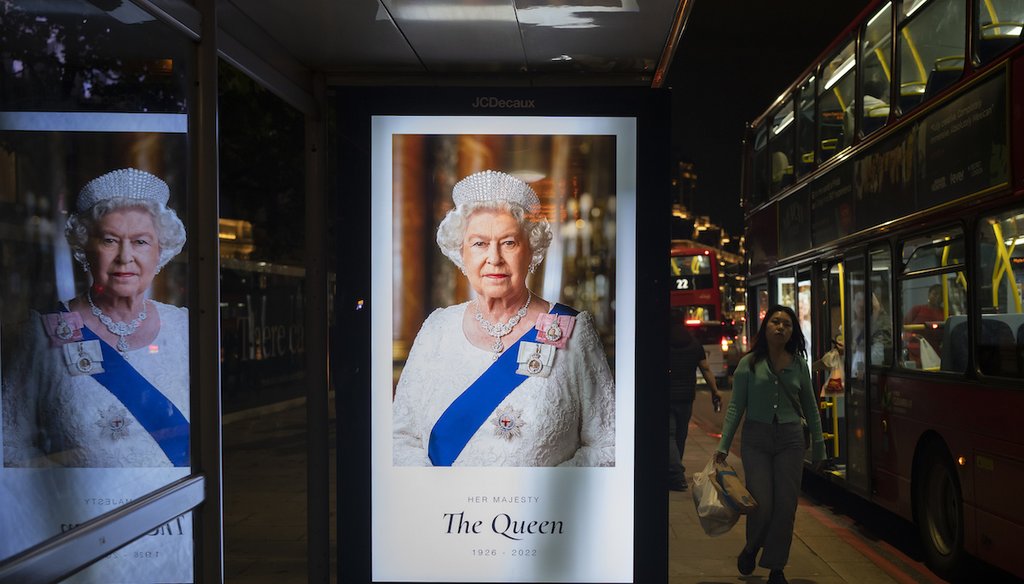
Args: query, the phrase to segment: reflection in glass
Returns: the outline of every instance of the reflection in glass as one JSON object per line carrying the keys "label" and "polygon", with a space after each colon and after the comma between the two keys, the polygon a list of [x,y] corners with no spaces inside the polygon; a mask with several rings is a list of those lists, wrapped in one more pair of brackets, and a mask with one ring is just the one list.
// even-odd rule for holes
{"label": "reflection in glass", "polygon": [[906,112],[933,96],[960,78],[963,72],[965,53],[965,39],[966,15],[965,4],[958,0],[933,0],[901,26],[899,42],[900,76],[900,108]]}
{"label": "reflection in glass", "polygon": [[995,216],[988,217],[979,222],[979,252],[980,264],[976,279],[982,315],[976,346],[978,365],[984,374],[1007,377],[1024,378],[1024,361],[1018,357],[1024,356],[1024,278],[1024,209],[1017,208]]}
{"label": "reflection in glass", "polygon": [[751,177],[753,188],[749,190],[751,198],[750,205],[755,206],[767,200],[769,191],[768,172],[769,165],[767,144],[768,138],[768,130],[766,124],[762,124],[754,130],[754,141]]}
{"label": "reflection in glass", "polygon": [[[900,356],[900,365],[905,368],[932,371],[966,372],[969,350],[967,312],[967,281],[965,276],[963,234],[958,228],[906,241],[903,246],[904,277],[900,283],[902,320],[902,334]],[[936,269],[944,272],[935,275]]]}
{"label": "reflection in glass", "polygon": [[990,62],[996,57],[1020,42],[1024,28],[1024,3],[1019,0],[987,0],[978,3],[978,30],[975,36],[977,40],[978,55],[982,64]]}
{"label": "reflection in glass", "polygon": [[798,117],[797,122],[797,163],[798,177],[814,169],[816,152],[815,141],[816,124],[815,93],[815,77],[813,76],[800,86],[796,108]]}
{"label": "reflection in glass", "polygon": [[794,104],[790,99],[772,116],[772,122],[770,142],[771,146],[771,185],[773,194],[792,184],[794,180],[795,123]]}
{"label": "reflection in glass", "polygon": [[892,7],[891,3],[887,3],[871,18],[865,26],[861,48],[862,86],[863,99],[861,110],[861,126],[864,134],[872,133],[886,123],[890,109],[889,91],[891,79],[891,52],[892,48],[891,29]]}
{"label": "reflection in glass", "polygon": [[[0,476],[0,560],[59,535],[75,533],[78,526],[190,474],[188,323],[184,306],[189,292],[186,254],[174,255],[184,241],[184,229],[164,208],[186,218],[188,66],[194,53],[194,43],[130,2],[68,2],[0,2],[0,212],[0,373],[3,377],[2,402],[4,468]],[[71,577],[70,582],[192,582],[192,515],[186,513]],[[131,173],[126,185],[109,178],[94,184],[80,207],[78,194],[87,182],[113,169],[137,168],[154,176]],[[109,204],[111,194],[135,196],[127,207]],[[76,215],[70,240],[64,236],[70,213]]]}
{"label": "reflection in glass", "polygon": [[818,97],[819,117],[819,154],[823,162],[851,144],[853,136],[853,119],[855,99],[855,77],[856,54],[854,50],[854,42],[850,41],[825,61],[822,70],[822,82]]}

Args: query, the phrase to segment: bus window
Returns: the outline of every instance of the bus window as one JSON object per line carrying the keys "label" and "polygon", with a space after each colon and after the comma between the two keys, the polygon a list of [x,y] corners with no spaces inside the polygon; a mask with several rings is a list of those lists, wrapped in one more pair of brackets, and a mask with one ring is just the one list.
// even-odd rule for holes
{"label": "bus window", "polygon": [[814,347],[811,322],[811,313],[812,309],[811,300],[811,286],[810,273],[803,271],[798,274],[797,289],[797,312],[799,324],[805,340],[805,348],[808,359],[807,360],[808,366],[812,361],[811,357],[814,353]]}
{"label": "bus window", "polygon": [[819,352],[809,354],[812,370],[818,372],[816,379],[821,407],[823,435],[828,455],[835,472],[841,476],[845,469],[841,457],[846,455],[840,443],[845,434],[840,428],[845,428],[845,352],[844,319],[843,263],[836,263],[819,273],[819,291],[823,296],[817,304],[816,321],[828,339]]}
{"label": "bus window", "polygon": [[769,290],[766,285],[762,284],[755,287],[757,308],[756,316],[756,320],[750,334],[756,334],[767,314],[767,311],[770,306]]}
{"label": "bus window", "polygon": [[903,244],[903,272],[900,284],[902,323],[900,362],[904,368],[931,371],[965,372],[969,350],[966,299],[967,282],[965,278],[963,233],[957,228],[910,240]]}
{"label": "bus window", "polygon": [[988,63],[995,57],[1021,41],[1024,24],[1024,3],[1020,0],[986,0],[978,2],[978,16],[977,21],[978,29],[975,34],[977,41],[977,53],[982,64]]}
{"label": "bus window", "polygon": [[981,326],[978,332],[975,350],[979,368],[983,374],[1020,378],[1024,377],[1024,316],[1022,290],[1024,283],[1024,208],[1018,208],[1006,213],[985,218],[978,225],[980,268],[977,273],[977,286],[981,308]]}
{"label": "bus window", "polygon": [[869,256],[870,263],[869,284],[872,293],[872,303],[869,326],[869,343],[870,365],[887,366],[892,365],[892,325],[891,321],[892,307],[890,291],[891,255],[889,247],[871,249]]}
{"label": "bus window", "polygon": [[791,275],[780,275],[773,278],[776,283],[776,303],[786,306],[797,312],[797,292],[795,278]]}
{"label": "bus window", "polygon": [[822,161],[828,159],[851,144],[853,132],[853,113],[855,93],[855,74],[856,56],[854,48],[854,41],[850,41],[823,63],[822,84],[818,97],[819,115],[819,154]]}
{"label": "bus window", "polygon": [[771,153],[771,191],[773,195],[794,182],[794,153],[795,149],[794,112],[794,106],[791,98],[772,117],[771,135],[769,141]]}
{"label": "bus window", "polygon": [[889,92],[891,76],[891,31],[892,3],[886,3],[867,23],[864,30],[861,52],[862,86],[861,129],[866,136],[885,125],[890,111],[890,101]]}
{"label": "bus window", "polygon": [[751,189],[749,195],[751,206],[755,206],[767,200],[768,196],[767,169],[768,165],[767,160],[768,155],[767,142],[767,131],[766,124],[763,124],[754,130],[754,143],[752,161]]}
{"label": "bus window", "polygon": [[965,4],[962,0],[932,0],[928,2],[917,2],[904,4],[906,19],[900,26],[899,50],[900,68],[900,108],[905,112],[933,96],[962,76],[964,66],[966,13]]}
{"label": "bus window", "polygon": [[816,126],[815,93],[815,77],[811,76],[808,80],[803,83],[799,89],[796,107],[797,117],[797,127],[796,162],[797,176],[801,176],[815,167],[815,130]]}
{"label": "bus window", "polygon": [[719,284],[719,268],[715,252],[708,249],[681,247],[673,247],[671,255],[671,283],[670,304],[672,308],[684,312],[684,319],[690,324],[708,321],[715,321],[722,318],[721,309],[722,305]]}

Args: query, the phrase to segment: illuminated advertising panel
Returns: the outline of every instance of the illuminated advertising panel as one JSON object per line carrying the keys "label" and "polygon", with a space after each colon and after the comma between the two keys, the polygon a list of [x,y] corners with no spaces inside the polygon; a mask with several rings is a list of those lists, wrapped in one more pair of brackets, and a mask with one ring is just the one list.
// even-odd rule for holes
{"label": "illuminated advertising panel", "polygon": [[[342,153],[339,258],[347,258],[356,278],[345,285],[339,268],[337,343],[332,350],[339,401],[339,468],[357,472],[339,477],[339,564],[347,581],[392,582],[634,582],[640,572],[636,534],[665,517],[637,500],[653,473],[638,482],[639,448],[658,425],[638,426],[638,413],[652,407],[657,394],[638,396],[642,346],[660,332],[637,326],[639,272],[657,252],[639,260],[642,140],[638,115],[458,115],[385,112],[368,116],[364,170]],[[660,262],[668,258],[668,210],[666,206]],[[668,280],[661,280],[665,293],[651,303],[668,311]],[[371,252],[364,269],[358,258],[360,240]],[[350,232],[361,224],[357,217],[366,217],[365,239]],[[529,103],[531,99],[496,99],[499,103]],[[351,173],[366,172],[365,187]],[[352,199],[365,192],[365,208]]]}
{"label": "illuminated advertising panel", "polygon": [[[190,474],[190,400],[187,295],[187,261],[181,252],[187,240],[186,216],[187,116],[183,114],[0,112],[0,207],[4,211],[0,226],[4,289],[0,312],[0,442],[3,448],[0,469],[0,559],[6,559],[145,496]],[[67,582],[193,582],[192,515],[185,513],[70,577]]]}

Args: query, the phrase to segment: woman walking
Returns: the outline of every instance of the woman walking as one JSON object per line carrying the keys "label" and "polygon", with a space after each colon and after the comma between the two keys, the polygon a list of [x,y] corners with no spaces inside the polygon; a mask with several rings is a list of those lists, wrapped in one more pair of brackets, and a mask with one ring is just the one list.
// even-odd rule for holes
{"label": "woman walking", "polygon": [[723,424],[716,460],[724,463],[741,417],[745,417],[741,452],[747,488],[758,503],[758,508],[747,516],[746,543],[737,560],[737,567],[742,575],[753,573],[758,552],[762,550],[759,565],[770,570],[768,584],[787,584],[784,569],[789,556],[805,451],[803,418],[808,426],[811,438],[812,460],[816,463],[825,460],[825,449],[816,402],[805,357],[805,342],[793,309],[777,304],[769,309],[750,351],[739,363],[734,378],[733,393]]}

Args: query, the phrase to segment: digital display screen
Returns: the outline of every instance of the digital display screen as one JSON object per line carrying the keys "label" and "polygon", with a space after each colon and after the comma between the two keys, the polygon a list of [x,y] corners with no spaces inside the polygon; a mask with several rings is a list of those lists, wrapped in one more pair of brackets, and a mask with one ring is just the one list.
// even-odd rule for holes
{"label": "digital display screen", "polygon": [[[370,364],[371,576],[373,582],[632,582],[634,577],[635,324],[637,161],[637,121],[630,117],[431,116],[379,115],[371,119],[370,266]],[[456,248],[462,267],[441,251],[439,229],[454,208],[453,187],[466,177],[486,169],[514,177],[536,193],[540,204],[527,220],[545,224],[551,239],[538,263],[532,257],[529,273],[497,255],[476,265],[471,256],[479,211],[453,232],[468,243]],[[492,334],[484,344],[472,341],[483,307],[490,307],[492,281],[517,283],[521,273],[534,311],[544,308],[525,336]],[[443,423],[464,399],[492,391],[503,392],[454,425],[463,435],[455,447],[445,446]],[[478,189],[470,195],[487,199],[494,189]],[[495,246],[519,244],[499,236]],[[492,358],[488,348],[491,341],[501,344]],[[567,306],[571,313],[559,314],[555,306]],[[524,192],[514,180],[513,197]]]}

